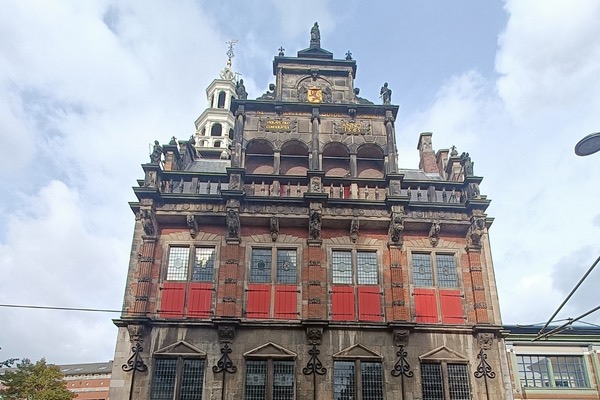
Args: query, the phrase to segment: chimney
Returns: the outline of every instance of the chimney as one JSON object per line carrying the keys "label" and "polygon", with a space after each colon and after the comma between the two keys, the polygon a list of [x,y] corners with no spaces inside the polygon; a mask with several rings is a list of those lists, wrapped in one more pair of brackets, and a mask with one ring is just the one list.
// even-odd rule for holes
{"label": "chimney", "polygon": [[448,161],[449,149],[441,149],[437,151],[436,156],[437,165],[439,173],[442,178],[443,179],[447,180],[448,178],[445,171]]}
{"label": "chimney", "polygon": [[432,132],[422,132],[420,136],[417,147],[420,157],[419,168],[428,173],[439,173],[437,163],[436,156],[432,148],[432,138],[431,140]]}

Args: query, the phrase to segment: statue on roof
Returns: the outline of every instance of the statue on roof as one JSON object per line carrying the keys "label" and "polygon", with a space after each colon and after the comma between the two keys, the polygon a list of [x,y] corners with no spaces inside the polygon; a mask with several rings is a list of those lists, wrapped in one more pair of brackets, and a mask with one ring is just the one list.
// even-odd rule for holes
{"label": "statue on roof", "polygon": [[388,84],[386,81],[380,91],[380,97],[382,98],[383,102],[384,105],[391,104],[391,97],[392,93],[391,89],[388,88]]}
{"label": "statue on roof", "polygon": [[236,93],[239,99],[244,100],[246,100],[248,95],[248,94],[246,91],[244,84],[243,79],[241,79],[237,82],[236,87]]}
{"label": "statue on roof", "polygon": [[313,48],[313,47],[320,48],[320,39],[321,39],[319,26],[317,21],[316,21],[311,29],[311,34],[310,47]]}
{"label": "statue on roof", "polygon": [[158,164],[160,163],[163,152],[163,150],[161,146],[160,145],[158,140],[154,140],[154,146],[153,151],[150,155],[150,159],[152,164]]}

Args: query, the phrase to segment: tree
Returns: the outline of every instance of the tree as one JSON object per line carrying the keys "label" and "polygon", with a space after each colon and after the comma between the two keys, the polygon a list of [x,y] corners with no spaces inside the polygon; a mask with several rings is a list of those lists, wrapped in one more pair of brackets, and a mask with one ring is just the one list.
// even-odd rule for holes
{"label": "tree", "polygon": [[0,389],[0,398],[8,400],[69,400],[76,396],[66,388],[66,384],[58,366],[52,365],[48,365],[44,358],[33,364],[28,359],[24,359],[16,363],[16,368],[13,370],[6,370],[4,374],[0,376],[0,384],[5,385],[4,389]]}

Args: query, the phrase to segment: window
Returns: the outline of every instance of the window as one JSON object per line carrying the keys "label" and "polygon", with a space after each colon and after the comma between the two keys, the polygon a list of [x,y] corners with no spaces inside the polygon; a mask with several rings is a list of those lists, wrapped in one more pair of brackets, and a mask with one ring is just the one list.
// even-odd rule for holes
{"label": "window", "polygon": [[332,319],[342,321],[355,321],[357,314],[360,321],[382,321],[381,300],[381,291],[378,280],[379,270],[377,252],[373,251],[333,250],[331,255],[332,265],[332,297],[331,301],[332,307]]}
{"label": "window", "polygon": [[215,123],[211,128],[211,136],[215,136],[218,137],[222,136],[222,125],[219,123]]}
{"label": "window", "polygon": [[294,398],[295,388],[295,365],[294,361],[269,360],[250,360],[246,361],[245,400],[289,400]]}
{"label": "window", "polygon": [[217,108],[225,108],[225,93],[226,92],[220,91],[218,97],[218,101]]}
{"label": "window", "polygon": [[[354,360],[352,361],[334,361],[334,378],[334,400],[356,399],[357,400],[383,400],[383,374],[381,362],[377,362]],[[356,371],[360,371],[357,377]]]}
{"label": "window", "polygon": [[517,363],[520,381],[523,387],[538,387],[542,388],[553,387],[588,388],[590,386],[584,366],[584,361],[582,356],[558,355],[551,356],[547,355],[517,355]]}
{"label": "window", "polygon": [[297,249],[253,248],[251,252],[251,257],[247,293],[246,318],[266,318],[295,319],[299,318],[298,302]]}
{"label": "window", "polygon": [[423,400],[470,400],[471,398],[467,365],[465,364],[443,363],[421,363],[422,396]]}
{"label": "window", "polygon": [[413,290],[416,322],[431,323],[460,324],[464,323],[463,298],[460,288],[454,254],[438,253],[422,253],[414,252],[412,256],[412,275],[414,288]]}
{"label": "window", "polygon": [[156,358],[155,362],[152,380],[151,393],[150,399],[153,400],[201,400],[202,396],[204,373],[204,359],[163,358]]}
{"label": "window", "polygon": [[212,307],[212,294],[214,290],[215,263],[216,253],[215,247],[197,246],[172,246],[169,248],[165,278],[161,290],[161,303],[159,314],[161,318],[180,318],[184,317],[197,318],[210,318]]}

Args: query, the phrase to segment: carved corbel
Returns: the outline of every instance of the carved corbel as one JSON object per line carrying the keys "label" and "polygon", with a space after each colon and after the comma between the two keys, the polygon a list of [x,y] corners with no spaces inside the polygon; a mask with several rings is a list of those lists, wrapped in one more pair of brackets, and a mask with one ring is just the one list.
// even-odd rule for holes
{"label": "carved corbel", "polygon": [[359,220],[358,218],[354,218],[351,222],[350,233],[350,239],[352,243],[356,243],[359,233]]}
{"label": "carved corbel", "polygon": [[270,220],[270,230],[271,238],[273,242],[277,241],[277,240],[279,233],[279,219],[273,216]]}
{"label": "carved corbel", "polygon": [[323,328],[319,327],[309,327],[306,332],[307,334],[308,343],[312,345],[321,345],[322,341],[323,332]]}
{"label": "carved corbel", "polygon": [[434,221],[430,229],[428,237],[432,246],[432,247],[436,247],[438,245],[439,241],[439,237],[441,225],[438,221]]}
{"label": "carved corbel", "polygon": [[232,325],[219,325],[218,328],[218,332],[219,342],[222,343],[232,343],[235,335],[235,327]]}
{"label": "carved corbel", "polygon": [[485,232],[486,226],[485,218],[482,216],[471,216],[471,224],[467,233],[466,239],[468,247],[481,248],[482,243],[481,239]]}
{"label": "carved corbel", "polygon": [[145,234],[150,236],[155,234],[157,230],[156,227],[156,222],[155,217],[151,209],[140,209],[140,219]]}
{"label": "carved corbel", "polygon": [[402,244],[402,233],[404,229],[403,220],[403,213],[397,212],[393,212],[392,217],[390,222],[389,233],[391,242],[398,244]]}
{"label": "carved corbel", "polygon": [[192,214],[188,214],[186,217],[187,225],[189,229],[190,233],[190,236],[195,239],[198,233],[198,223],[196,217]]}

